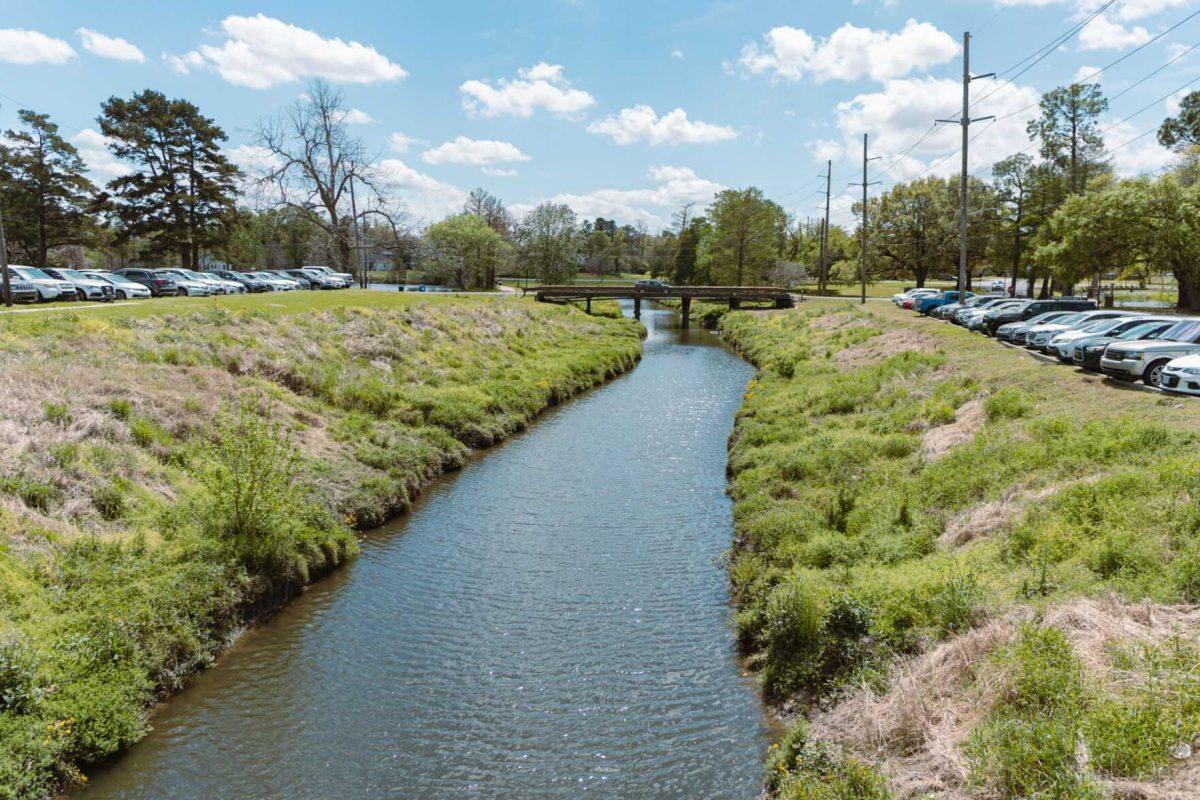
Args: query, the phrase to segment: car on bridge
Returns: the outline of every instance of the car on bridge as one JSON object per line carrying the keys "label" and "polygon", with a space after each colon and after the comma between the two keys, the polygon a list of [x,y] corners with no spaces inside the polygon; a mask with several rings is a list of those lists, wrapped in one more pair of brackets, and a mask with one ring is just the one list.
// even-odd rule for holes
{"label": "car on bridge", "polygon": [[644,291],[656,291],[663,292],[670,291],[673,287],[669,284],[659,280],[647,279],[649,280],[639,280],[634,285],[634,289]]}

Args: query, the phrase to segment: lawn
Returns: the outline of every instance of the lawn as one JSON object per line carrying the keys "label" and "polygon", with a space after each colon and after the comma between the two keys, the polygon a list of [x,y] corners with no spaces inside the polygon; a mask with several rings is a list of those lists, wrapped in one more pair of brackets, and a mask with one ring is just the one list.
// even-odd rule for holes
{"label": "lawn", "polygon": [[236,627],[280,605],[313,579],[356,554],[356,533],[404,510],[430,480],[465,463],[473,449],[487,446],[522,428],[542,410],[630,368],[640,358],[642,328],[631,320],[591,318],[578,310],[506,297],[451,297],[346,291],[162,300],[0,316],[0,551],[0,799],[40,798],[85,779],[80,769],[137,741],[146,731],[146,707],[213,661]]}
{"label": "lawn", "polygon": [[1190,501],[1200,489],[1200,416],[1194,403],[1126,388],[1001,347],[990,339],[885,305],[811,301],[791,312],[726,314],[720,323],[728,338],[761,369],[740,412],[729,452],[736,543],[728,566],[738,602],[737,622],[740,645],[760,673],[767,700],[793,720],[793,731],[772,754],[768,783],[780,797],[813,798],[956,796],[1101,797],[1118,785],[1175,794],[1197,776],[1171,754],[1200,731],[1200,617],[1190,605],[1200,600],[1200,518]]}

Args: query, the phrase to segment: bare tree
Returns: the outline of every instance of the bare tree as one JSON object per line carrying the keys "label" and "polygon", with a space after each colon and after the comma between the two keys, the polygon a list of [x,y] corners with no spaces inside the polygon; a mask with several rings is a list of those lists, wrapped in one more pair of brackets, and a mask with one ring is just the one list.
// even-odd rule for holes
{"label": "bare tree", "polygon": [[306,93],[282,116],[260,121],[257,132],[258,143],[266,152],[266,168],[259,182],[273,189],[275,204],[301,213],[322,231],[330,243],[330,251],[339,269],[352,265],[354,215],[351,210],[351,181],[357,181],[366,190],[357,216],[375,215],[383,217],[399,236],[403,213],[380,192],[372,160],[367,155],[362,141],[348,133],[347,120],[348,110],[339,91],[319,79],[309,85]]}

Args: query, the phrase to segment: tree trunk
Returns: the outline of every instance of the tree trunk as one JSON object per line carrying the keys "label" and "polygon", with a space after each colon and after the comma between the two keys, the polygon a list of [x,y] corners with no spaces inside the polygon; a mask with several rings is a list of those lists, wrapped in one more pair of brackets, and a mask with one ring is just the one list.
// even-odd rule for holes
{"label": "tree trunk", "polygon": [[1051,288],[1050,285],[1050,275],[1043,276],[1042,284],[1039,296],[1039,299],[1047,299],[1050,295]]}

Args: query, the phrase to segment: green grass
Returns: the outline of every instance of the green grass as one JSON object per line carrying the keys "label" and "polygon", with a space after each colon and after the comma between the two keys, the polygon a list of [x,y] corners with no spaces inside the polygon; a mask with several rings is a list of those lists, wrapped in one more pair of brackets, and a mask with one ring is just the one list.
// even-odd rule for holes
{"label": "green grass", "polygon": [[542,410],[631,367],[640,356],[642,328],[632,321],[589,317],[577,310],[503,297],[446,297],[348,291],[158,300],[124,306],[78,306],[63,312],[0,315],[0,370],[22,378],[0,385],[0,404],[10,435],[26,443],[0,481],[8,510],[0,510],[0,799],[45,797],[82,780],[81,767],[127,747],[145,734],[147,705],[178,688],[215,658],[236,626],[290,598],[301,586],[355,554],[354,528],[367,528],[404,509],[430,480],[465,463],[471,452],[521,429]]}
{"label": "green grass", "polygon": [[[730,576],[738,599],[738,641],[760,671],[769,702],[829,703],[857,681],[878,682],[896,660],[908,659],[1019,604],[1043,610],[1085,595],[1174,604],[1194,601],[1200,581],[1200,516],[1188,500],[1200,491],[1200,466],[1190,454],[1200,442],[1195,406],[1085,379],[1075,371],[1035,361],[974,334],[881,305],[864,308],[820,300],[788,313],[726,313],[721,324],[728,337],[761,371],[748,388],[731,443],[730,468],[737,545],[730,556]],[[1156,726],[1191,724],[1193,686],[1174,709],[1145,720],[1145,705],[1089,675],[1078,721],[1063,729],[1048,705],[999,706],[976,738],[977,779],[1016,796],[1087,796],[1089,783],[1074,781],[1065,766],[1067,738],[1084,730],[1106,777],[1143,777],[1167,766]],[[983,411],[962,441],[942,452],[926,447],[972,401]],[[896,336],[897,329],[912,336],[863,360],[841,361],[838,353]],[[991,503],[990,526],[978,533],[955,533],[973,511]],[[1149,749],[1116,747],[1121,740],[1159,742]],[[1041,764],[1046,774],[1030,773],[1025,762]],[[1198,668],[1200,660],[1193,651],[1181,659]],[[1014,741],[1011,754],[996,743]]]}

